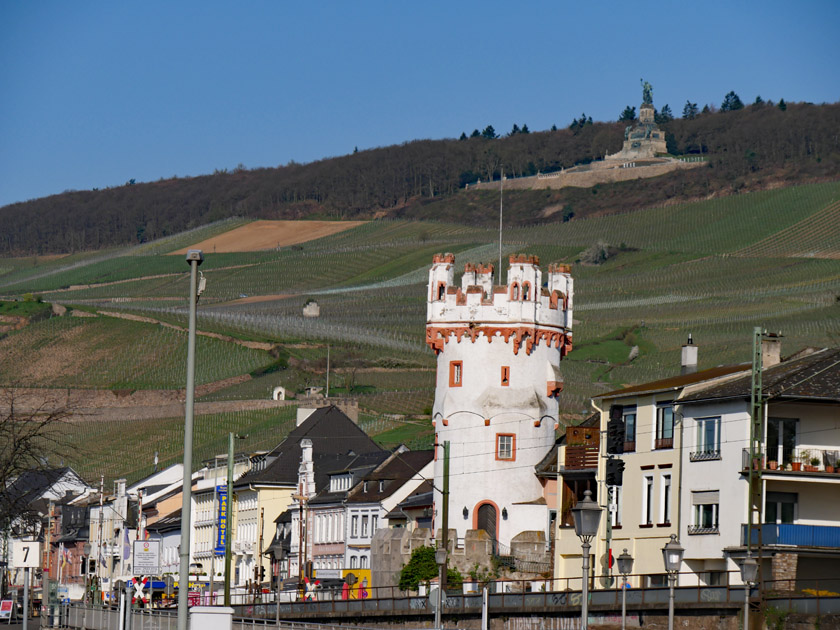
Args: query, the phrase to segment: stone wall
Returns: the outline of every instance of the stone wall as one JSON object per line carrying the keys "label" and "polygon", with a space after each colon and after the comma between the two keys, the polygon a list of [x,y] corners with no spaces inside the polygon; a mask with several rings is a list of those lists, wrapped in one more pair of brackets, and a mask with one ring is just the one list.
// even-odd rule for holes
{"label": "stone wall", "polygon": [[772,558],[772,562],[771,566],[772,578],[775,582],[774,586],[775,590],[794,590],[796,585],[798,557],[796,553],[784,553],[778,552]]}

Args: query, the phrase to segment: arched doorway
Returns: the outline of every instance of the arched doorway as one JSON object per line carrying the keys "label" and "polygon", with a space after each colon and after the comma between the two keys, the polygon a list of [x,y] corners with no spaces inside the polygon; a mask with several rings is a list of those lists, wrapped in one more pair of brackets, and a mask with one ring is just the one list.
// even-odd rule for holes
{"label": "arched doorway", "polygon": [[486,531],[493,542],[493,552],[496,553],[497,539],[497,511],[495,506],[490,503],[485,503],[480,505],[477,514],[477,529]]}

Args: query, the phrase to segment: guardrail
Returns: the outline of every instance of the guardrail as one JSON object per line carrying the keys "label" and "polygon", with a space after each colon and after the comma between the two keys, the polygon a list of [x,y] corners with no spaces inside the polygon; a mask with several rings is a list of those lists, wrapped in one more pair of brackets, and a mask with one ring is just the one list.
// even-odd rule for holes
{"label": "guardrail", "polygon": [[[383,616],[420,617],[434,615],[435,595],[406,594],[396,589],[388,589],[401,596],[348,600],[340,599],[292,602],[280,602],[280,617],[284,618],[279,627],[288,630],[332,630],[332,626],[314,623],[305,619],[330,618],[334,616],[358,618]],[[840,614],[840,578],[820,580],[811,579],[768,581],[764,583],[763,598],[756,584],[750,590],[750,599],[753,605],[760,601],[777,612],[792,612],[811,615]],[[502,590],[488,595],[490,614],[529,615],[540,614],[566,616],[580,613],[581,592],[577,590],[526,592],[511,592],[508,588],[523,588],[525,583],[510,581],[493,584]],[[746,592],[743,584],[718,586],[699,585],[676,587],[675,592],[676,610],[730,610],[734,615],[744,604]],[[112,630],[118,627],[118,610],[106,607],[74,605],[62,606],[61,623],[70,628],[92,630]],[[234,630],[269,626],[273,627],[277,609],[275,603],[235,605]],[[667,587],[627,588],[627,608],[632,611],[664,611],[668,605],[669,591]],[[130,628],[148,630],[176,630],[177,615],[174,609],[132,610]],[[481,612],[482,594],[447,594],[443,601],[445,615],[479,616]],[[590,590],[590,612],[607,612],[620,610],[622,588]]]}

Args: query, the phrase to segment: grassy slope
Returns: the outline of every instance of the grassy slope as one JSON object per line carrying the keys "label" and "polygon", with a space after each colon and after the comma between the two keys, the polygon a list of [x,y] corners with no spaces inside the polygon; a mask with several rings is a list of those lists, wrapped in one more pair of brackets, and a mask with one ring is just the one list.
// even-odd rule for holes
{"label": "grassy slope", "polygon": [[[574,262],[589,245],[601,239],[619,249],[615,256],[600,266],[575,265],[575,349],[562,364],[566,386],[560,398],[564,412],[583,414],[593,393],[676,373],[680,346],[690,331],[700,346],[700,367],[748,360],[750,332],[757,325],[785,332],[785,353],[806,345],[836,344],[840,327],[840,251],[839,182],[783,189],[545,226],[506,229],[504,250],[538,254],[544,264],[556,260]],[[308,384],[323,384],[327,342],[334,367],[353,362],[402,368],[390,373],[359,372],[353,393],[370,415],[363,425],[387,442],[428,440],[425,431],[376,419],[387,413],[424,413],[434,396],[434,356],[423,346],[426,274],[433,251],[455,251],[458,262],[496,260],[496,231],[443,223],[382,221],[284,250],[254,254],[208,255],[203,267],[209,283],[198,313],[200,328],[290,344],[291,367],[208,396],[219,401],[264,396],[277,383],[295,390]],[[14,365],[26,365],[31,357],[72,334],[78,335],[77,352],[90,354],[54,378],[37,380],[38,384],[98,387],[181,386],[184,334],[128,322],[61,319],[43,322],[0,341],[0,349],[16,348]],[[181,275],[61,293],[44,293],[46,299],[98,303],[184,325],[186,280],[181,260],[146,253],[121,259],[111,278],[172,268]],[[199,379],[206,380],[253,370],[268,355],[200,338],[199,356],[210,357]],[[50,261],[51,274],[37,281],[56,287],[70,280],[90,283],[101,276],[102,265],[93,264],[62,271],[62,261]],[[240,294],[292,294],[286,299],[250,304],[226,304]],[[301,316],[302,303],[311,296],[321,304],[321,317],[310,321]],[[0,260],[0,269],[13,269],[0,280],[20,278],[25,266]],[[333,373],[332,390],[347,390],[346,375]],[[831,259],[797,255],[812,244]],[[5,367],[4,378],[19,376],[24,369]],[[797,251],[792,251],[784,234],[795,234]],[[638,359],[628,360],[633,345],[640,348]],[[13,287],[21,293],[31,286],[23,281]],[[820,229],[807,229],[812,216]]]}

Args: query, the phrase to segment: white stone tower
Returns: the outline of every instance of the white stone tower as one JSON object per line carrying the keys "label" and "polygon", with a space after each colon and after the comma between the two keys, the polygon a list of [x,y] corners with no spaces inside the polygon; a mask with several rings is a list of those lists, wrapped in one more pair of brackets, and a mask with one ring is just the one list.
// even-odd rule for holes
{"label": "white stone tower", "polygon": [[[536,256],[510,256],[507,284],[493,286],[493,265],[466,264],[460,288],[454,284],[454,255],[435,255],[428,280],[426,343],[437,353],[437,375],[433,419],[438,445],[450,441],[450,484],[449,527],[463,537],[468,529],[484,529],[505,546],[522,530],[547,530],[548,516],[542,489],[534,468],[552,447],[558,419],[557,396],[564,385],[559,372],[560,359],[571,349],[573,282],[568,265],[549,264],[546,284]],[[443,488],[443,448],[438,448],[435,467],[435,487]],[[441,495],[435,491],[435,528],[441,528]]]}

